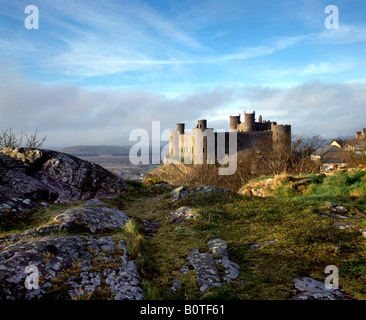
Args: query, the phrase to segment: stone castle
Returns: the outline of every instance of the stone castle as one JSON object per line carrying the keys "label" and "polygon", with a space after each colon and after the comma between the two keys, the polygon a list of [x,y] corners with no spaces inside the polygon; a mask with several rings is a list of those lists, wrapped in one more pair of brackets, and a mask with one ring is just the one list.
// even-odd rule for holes
{"label": "stone castle", "polygon": [[[244,121],[242,124],[240,114],[236,116],[230,116],[230,132],[225,132],[225,153],[228,154],[229,142],[229,134],[236,131],[237,137],[237,151],[253,150],[257,149],[259,145],[270,142],[271,146],[277,145],[281,145],[289,148],[291,144],[291,125],[282,125],[269,120],[263,120],[261,114],[256,122],[255,111],[248,113],[244,112]],[[217,132],[214,132],[213,128],[207,128],[207,119],[199,120],[196,128],[193,129],[191,133],[185,133],[185,123],[178,123],[176,130],[171,129],[169,139],[169,158],[179,160],[185,157],[191,156],[195,154],[196,143],[195,138],[198,130],[202,131],[203,137],[203,142],[199,145],[202,147],[203,157],[207,154],[209,136],[214,140],[215,155],[217,150]],[[177,142],[173,137],[178,137],[179,148]]]}

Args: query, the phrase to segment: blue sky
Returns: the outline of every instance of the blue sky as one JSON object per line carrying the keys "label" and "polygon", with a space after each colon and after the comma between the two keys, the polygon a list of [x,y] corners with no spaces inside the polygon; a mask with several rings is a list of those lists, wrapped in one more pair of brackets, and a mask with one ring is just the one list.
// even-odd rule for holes
{"label": "blue sky", "polygon": [[[210,127],[227,129],[229,115],[255,109],[263,118],[293,125],[293,133],[309,135],[322,134],[325,138],[339,135],[351,135],[365,126],[366,90],[366,2],[362,0],[312,0],[302,1],[286,0],[226,1],[220,0],[194,1],[186,0],[142,1],[130,0],[82,1],[0,0],[0,61],[1,75],[0,128],[11,126],[17,130],[25,129],[31,132],[36,128],[45,135],[50,146],[81,144],[127,144],[129,132],[134,128],[150,128],[152,120],[160,120],[163,129],[175,126],[175,122],[187,122],[187,127],[194,126],[197,119],[207,118]],[[28,14],[24,13],[25,6],[32,4],[39,8],[39,30],[27,30],[23,22]],[[326,5],[336,5],[339,11],[339,30],[328,30],[323,23],[328,15],[324,12]]]}

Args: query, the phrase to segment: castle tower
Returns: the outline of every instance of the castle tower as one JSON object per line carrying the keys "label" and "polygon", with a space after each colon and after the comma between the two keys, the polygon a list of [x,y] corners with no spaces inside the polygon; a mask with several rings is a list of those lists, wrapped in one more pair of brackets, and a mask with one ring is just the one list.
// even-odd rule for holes
{"label": "castle tower", "polygon": [[254,130],[255,126],[255,111],[254,111],[251,113],[246,113],[244,110],[244,122],[242,127],[242,131],[247,132],[251,132]]}
{"label": "castle tower", "polygon": [[207,130],[207,120],[203,119],[204,120],[198,120],[197,128],[201,129],[203,132],[206,128]]}
{"label": "castle tower", "polygon": [[179,134],[184,134],[185,132],[185,124],[183,123],[177,123],[177,130]]}
{"label": "castle tower", "polygon": [[271,123],[271,127],[272,135],[273,146],[289,148],[291,147],[291,125],[278,125],[274,123]]}
{"label": "castle tower", "polygon": [[230,130],[234,130],[237,129],[238,125],[239,124],[241,123],[240,119],[240,115],[236,116],[230,116]]}

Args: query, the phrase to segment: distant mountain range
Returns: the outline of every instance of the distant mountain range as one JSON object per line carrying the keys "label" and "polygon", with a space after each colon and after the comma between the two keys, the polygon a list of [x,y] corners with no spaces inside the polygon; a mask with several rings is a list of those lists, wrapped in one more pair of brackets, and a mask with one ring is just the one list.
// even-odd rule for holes
{"label": "distant mountain range", "polygon": [[128,156],[131,147],[129,146],[110,146],[102,145],[96,146],[86,145],[83,145],[79,146],[73,146],[59,149],[56,151],[62,152],[73,155],[78,157],[83,156],[99,156],[103,155],[118,156]]}
{"label": "distant mountain range", "polygon": [[[129,151],[130,153],[131,146],[111,146],[101,145],[97,146],[87,145],[82,145],[78,146],[74,146],[57,149],[56,151],[62,152],[78,157],[88,157],[109,156],[129,156]],[[162,143],[161,150],[164,146]],[[151,154],[151,148],[150,150],[150,156]]]}

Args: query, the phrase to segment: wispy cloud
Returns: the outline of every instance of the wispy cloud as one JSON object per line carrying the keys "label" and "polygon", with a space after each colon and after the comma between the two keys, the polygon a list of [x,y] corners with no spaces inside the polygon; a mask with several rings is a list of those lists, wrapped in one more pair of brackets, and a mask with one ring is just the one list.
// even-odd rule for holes
{"label": "wispy cloud", "polygon": [[[366,27],[361,25],[341,25],[339,30],[325,30],[315,33],[303,33],[290,36],[282,35],[261,37],[256,44],[245,46],[240,41],[237,45],[213,49],[203,40],[210,37],[199,37],[197,28],[205,28],[214,24],[213,17],[220,17],[220,11],[234,13],[236,8],[224,9],[224,5],[214,1],[205,1],[202,8],[197,5],[183,13],[172,16],[163,11],[159,11],[147,2],[127,0],[123,1],[111,0],[102,4],[95,0],[84,2],[67,0],[50,2],[46,5],[38,4],[42,18],[38,34],[22,31],[17,33],[3,32],[0,46],[3,58],[18,58],[24,67],[36,69],[41,72],[76,78],[84,78],[137,72],[141,77],[154,71],[179,77],[181,71],[179,67],[184,66],[193,70],[199,66],[216,65],[267,57],[294,47],[300,48],[301,45],[342,45],[362,42],[366,41]],[[9,5],[0,4],[2,14],[9,18],[20,20],[24,17],[24,9],[21,4],[14,2]],[[312,61],[307,70],[300,71],[300,75],[314,75],[336,71],[329,66],[318,61]],[[230,36],[230,31],[220,24],[217,29],[213,29],[212,35],[217,39]],[[234,5],[257,12],[258,8],[238,3]],[[191,28],[186,28],[190,18],[193,25]],[[17,10],[20,14],[16,15]]]}
{"label": "wispy cloud", "polygon": [[324,74],[334,74],[339,73],[352,68],[352,65],[347,64],[343,63],[322,62],[320,63],[312,63],[308,65],[297,73],[301,76],[319,75]]}

